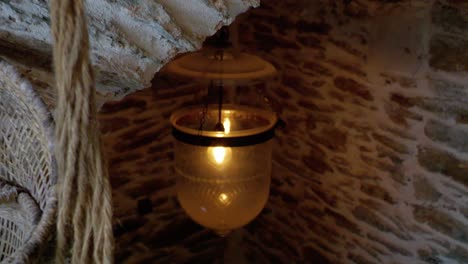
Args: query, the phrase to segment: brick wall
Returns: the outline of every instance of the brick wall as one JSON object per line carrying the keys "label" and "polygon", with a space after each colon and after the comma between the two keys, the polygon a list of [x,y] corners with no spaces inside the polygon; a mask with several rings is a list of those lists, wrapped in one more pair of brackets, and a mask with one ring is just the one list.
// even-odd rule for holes
{"label": "brick wall", "polygon": [[[468,121],[468,5],[462,1],[296,1],[263,1],[262,6],[241,17],[238,28],[241,49],[256,53],[275,64],[280,72],[279,78],[267,86],[254,88],[264,90],[287,124],[287,128],[279,131],[275,143],[271,195],[266,208],[258,218],[237,234],[243,240],[236,252],[252,263],[468,263]],[[129,96],[123,101],[106,105],[100,115],[110,162],[116,212],[117,255],[119,260],[130,262],[220,262],[226,249],[220,239],[192,223],[183,213],[174,197],[173,153],[168,118],[171,112],[193,100],[193,86],[158,76],[152,88]],[[152,212],[137,211],[139,201],[143,204],[148,198],[152,204]]]}

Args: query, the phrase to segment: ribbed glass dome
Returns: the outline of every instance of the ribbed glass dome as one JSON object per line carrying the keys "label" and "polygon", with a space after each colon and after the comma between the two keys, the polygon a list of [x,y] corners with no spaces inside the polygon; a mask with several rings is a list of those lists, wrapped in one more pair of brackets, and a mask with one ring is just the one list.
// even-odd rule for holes
{"label": "ribbed glass dome", "polygon": [[216,54],[217,50],[205,49],[201,51],[188,54],[181,57],[168,64],[166,70],[173,74],[184,77],[196,78],[199,80],[222,80],[225,84],[232,81],[238,84],[244,82],[252,83],[255,80],[267,79],[278,73],[273,65],[257,56],[228,49],[224,49],[222,59]]}
{"label": "ribbed glass dome", "polygon": [[175,165],[178,178],[177,185],[177,194],[180,204],[192,219],[202,225],[224,235],[231,230],[244,226],[258,215],[264,206],[268,198],[270,182],[272,142],[273,129],[277,119],[274,113],[258,109],[244,106],[224,105],[220,115],[224,128],[224,132],[216,131],[215,127],[219,120],[217,106],[199,107],[182,109],[174,113],[171,117],[174,135],[177,140],[175,146]]}

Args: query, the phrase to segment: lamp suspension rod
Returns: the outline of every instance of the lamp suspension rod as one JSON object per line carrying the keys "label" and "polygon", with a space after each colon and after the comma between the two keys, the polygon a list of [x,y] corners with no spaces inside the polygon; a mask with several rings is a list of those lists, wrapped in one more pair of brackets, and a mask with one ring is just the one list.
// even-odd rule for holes
{"label": "lamp suspension rod", "polygon": [[222,109],[223,93],[223,89],[222,85],[219,85],[218,89],[219,94],[218,107],[218,123],[221,124],[222,124],[221,121]]}
{"label": "lamp suspension rod", "polygon": [[[222,112],[223,92],[223,82],[222,78],[220,78],[218,86],[218,121],[215,127],[215,130],[223,132],[225,132],[225,129],[221,119],[222,119]],[[222,47],[218,52],[218,59],[220,62],[220,66],[222,70],[222,63],[224,59],[224,51]]]}

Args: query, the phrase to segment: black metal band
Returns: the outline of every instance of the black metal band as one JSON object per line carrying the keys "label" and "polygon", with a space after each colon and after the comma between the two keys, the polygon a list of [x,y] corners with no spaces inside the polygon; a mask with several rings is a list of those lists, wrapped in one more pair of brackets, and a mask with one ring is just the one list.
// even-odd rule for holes
{"label": "black metal band", "polygon": [[265,142],[274,137],[274,127],[262,133],[249,136],[237,137],[227,137],[223,138],[202,136],[195,135],[183,132],[173,127],[172,134],[177,140],[188,144],[200,146],[220,146],[239,147],[252,145],[259,144]]}

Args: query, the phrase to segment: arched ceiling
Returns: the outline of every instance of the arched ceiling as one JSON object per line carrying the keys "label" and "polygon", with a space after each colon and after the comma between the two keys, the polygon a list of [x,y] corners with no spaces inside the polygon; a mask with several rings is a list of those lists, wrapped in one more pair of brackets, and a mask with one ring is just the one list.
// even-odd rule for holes
{"label": "arched ceiling", "polygon": [[[198,49],[205,38],[213,34],[223,25],[230,24],[236,16],[250,8],[259,6],[259,0],[226,0],[220,1],[198,0],[146,0],[142,1],[118,0],[90,0],[86,2],[93,64],[96,74],[96,87],[100,104],[106,101],[118,99],[136,90],[148,87],[155,73],[166,63],[177,54]],[[31,80],[48,105],[53,105],[53,89],[50,89],[53,79],[51,72],[52,50],[48,1],[39,0],[29,1],[0,1],[0,56],[8,60]]]}

